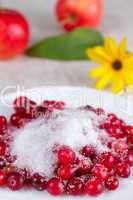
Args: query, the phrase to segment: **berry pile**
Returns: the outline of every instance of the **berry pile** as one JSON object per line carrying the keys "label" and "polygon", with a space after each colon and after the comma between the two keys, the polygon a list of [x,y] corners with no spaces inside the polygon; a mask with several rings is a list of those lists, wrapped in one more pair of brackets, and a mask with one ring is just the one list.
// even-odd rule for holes
{"label": "berry pile", "polygon": [[20,97],[15,99],[14,104],[14,112],[11,117],[9,123],[5,116],[0,116],[0,187],[6,186],[13,191],[19,190],[24,187],[34,188],[40,191],[47,190],[51,194],[55,196],[64,194],[76,196],[86,194],[92,196],[96,196],[102,193],[106,190],[116,190],[119,186],[119,178],[128,178],[131,173],[131,169],[133,165],[133,126],[128,125],[114,114],[110,113],[106,113],[103,109],[99,108],[95,109],[89,106],[87,106],[77,109],[94,112],[98,116],[104,117],[104,120],[101,120],[100,124],[95,128],[100,131],[105,131],[107,137],[104,138],[99,136],[100,141],[105,145],[107,150],[100,153],[97,149],[97,147],[89,144],[82,147],[77,153],[72,147],[65,145],[56,145],[51,149],[56,159],[56,166],[54,166],[54,172],[52,177],[48,178],[47,174],[32,173],[29,169],[23,168],[19,168],[14,164],[17,157],[11,154],[10,149],[10,145],[12,141],[12,131],[23,128],[29,122],[43,116],[47,119],[51,117],[52,112],[55,110],[65,110],[65,102],[49,101],[45,101],[39,106],[33,101],[27,98],[28,97]]}

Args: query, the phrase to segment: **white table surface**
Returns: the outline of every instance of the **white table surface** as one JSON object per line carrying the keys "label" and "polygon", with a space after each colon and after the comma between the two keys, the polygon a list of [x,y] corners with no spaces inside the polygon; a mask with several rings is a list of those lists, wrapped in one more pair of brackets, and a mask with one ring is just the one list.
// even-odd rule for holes
{"label": "white table surface", "polygon": [[[20,56],[13,60],[5,61],[0,61],[0,90],[6,87],[10,87],[6,92],[13,92],[16,85],[26,88],[36,87],[44,85],[61,85],[84,86],[91,86],[93,85],[91,80],[88,80],[87,73],[90,68],[93,64],[88,61],[82,62],[64,62],[36,59]],[[63,31],[58,24],[54,15],[54,5],[57,0],[36,0],[38,1],[30,0],[0,0],[2,7],[9,7],[18,9],[23,12],[28,19],[30,23],[31,27],[31,43],[36,41],[47,36],[60,33]],[[110,35],[116,37],[118,40],[124,34],[128,37],[129,43],[129,48],[132,49],[133,45],[133,11],[133,0],[113,0],[109,1],[105,0],[105,12],[103,22],[100,29],[104,35]]]}

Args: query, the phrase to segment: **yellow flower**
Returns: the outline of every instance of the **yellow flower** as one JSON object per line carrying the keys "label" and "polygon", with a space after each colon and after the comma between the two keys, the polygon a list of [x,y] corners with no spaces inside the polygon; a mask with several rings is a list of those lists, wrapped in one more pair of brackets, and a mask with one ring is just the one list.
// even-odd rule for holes
{"label": "yellow flower", "polygon": [[98,46],[94,48],[90,49],[87,49],[87,54],[91,60],[95,61],[99,66],[93,69],[89,72],[89,76],[93,78],[99,79],[97,83],[96,84],[96,89],[102,89],[112,83],[112,91],[113,93],[117,93],[123,90],[125,87],[133,85],[133,55],[132,53],[128,53],[127,46],[127,39],[124,37],[118,46],[117,42],[114,39],[110,38],[105,38],[104,45],[105,46]]}

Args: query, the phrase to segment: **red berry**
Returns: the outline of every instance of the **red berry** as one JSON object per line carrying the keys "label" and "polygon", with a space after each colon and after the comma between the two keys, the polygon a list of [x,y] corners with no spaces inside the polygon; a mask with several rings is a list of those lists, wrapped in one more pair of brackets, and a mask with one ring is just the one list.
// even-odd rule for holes
{"label": "red berry", "polygon": [[84,192],[89,195],[94,196],[100,195],[104,190],[103,184],[101,180],[100,182],[100,180],[96,178],[93,178],[89,180],[85,183],[84,190]]}
{"label": "red berry", "polygon": [[121,128],[116,125],[110,125],[110,127],[108,128],[106,128],[106,130],[110,137],[113,137],[117,139],[122,138],[126,137],[125,136],[125,134]]}
{"label": "red berry", "polygon": [[111,113],[108,114],[108,119],[112,122],[117,120],[117,116],[115,114]]}
{"label": "red berry", "polygon": [[7,132],[7,125],[4,125],[0,126],[0,135],[5,135]]}
{"label": "red berry", "polygon": [[11,124],[16,127],[19,128],[23,127],[24,125],[24,119],[18,114],[16,113],[12,115],[10,119]]}
{"label": "red berry", "polygon": [[90,159],[86,158],[82,158],[84,159],[81,159],[77,161],[77,165],[78,169],[77,170],[77,174],[82,175],[89,173],[91,168],[92,163],[91,163]]}
{"label": "red berry", "polygon": [[47,184],[47,190],[50,194],[55,196],[60,195],[64,192],[64,186],[62,182],[57,178],[53,178],[49,180]]}
{"label": "red berry", "polygon": [[70,179],[67,184],[66,189],[67,194],[76,196],[77,195],[81,195],[83,192],[83,181],[79,178],[75,177],[71,179]]}
{"label": "red berry", "polygon": [[108,169],[104,166],[100,164],[96,164],[93,168],[91,172],[93,176],[97,177],[99,180],[105,180],[108,176]]}
{"label": "red berry", "polygon": [[125,126],[124,125],[123,130],[127,136],[128,135],[133,134],[133,126],[131,126],[127,125],[129,126]]}
{"label": "red berry", "polygon": [[6,183],[6,176],[4,172],[2,171],[0,171],[0,187],[5,185]]}
{"label": "red berry", "polygon": [[15,172],[10,174],[9,173],[7,180],[7,187],[10,189],[14,191],[19,190],[23,187],[24,179],[23,178],[19,173]]}
{"label": "red berry", "polygon": [[7,146],[4,142],[0,142],[0,156],[4,156],[6,153]]}
{"label": "red berry", "polygon": [[96,155],[96,148],[90,145],[87,145],[83,147],[80,151],[80,152],[83,156],[87,157],[91,156]]}
{"label": "red berry", "polygon": [[113,143],[113,147],[116,153],[120,154],[128,150],[128,146],[126,142],[122,140],[118,140]]}
{"label": "red berry", "polygon": [[119,186],[119,181],[116,177],[112,176],[110,176],[110,178],[109,176],[105,182],[105,185],[108,190],[116,190]]}
{"label": "red berry", "polygon": [[34,174],[31,179],[32,179],[32,186],[36,189],[40,191],[42,191],[46,189],[46,187],[47,183],[45,177],[42,176],[38,174]]}
{"label": "red berry", "polygon": [[23,177],[25,183],[26,183],[30,182],[31,176],[30,172],[26,169],[20,169],[18,170],[19,174]]}
{"label": "red berry", "polygon": [[125,162],[131,166],[133,166],[133,151],[128,151],[128,152],[124,160]]}
{"label": "red berry", "polygon": [[6,160],[4,158],[0,157],[0,169],[4,169],[2,168],[6,167]]}
{"label": "red berry", "polygon": [[110,152],[105,152],[101,154],[100,159],[100,163],[105,166],[105,167],[109,169],[113,167],[115,163],[115,159],[112,153]]}
{"label": "red berry", "polygon": [[116,171],[118,175],[119,176],[123,178],[128,178],[130,175],[130,171],[131,173],[130,168],[130,166],[128,164],[124,163],[119,163],[116,168]]}
{"label": "red berry", "polygon": [[70,164],[74,162],[75,158],[76,157],[74,152],[70,147],[66,146],[61,146],[58,151],[58,159],[59,163],[64,164],[65,165]]}
{"label": "red berry", "polygon": [[59,167],[57,171],[57,173],[58,177],[62,179],[63,180],[68,180],[73,177],[75,170],[75,168],[70,165],[63,165]]}
{"label": "red berry", "polygon": [[28,44],[29,38],[29,26],[26,20],[22,14],[17,11],[9,9],[5,9],[1,8],[0,11],[0,28],[1,26],[0,33],[1,37],[0,42],[1,49],[0,52],[0,59],[8,59],[13,57],[23,52],[26,48]]}
{"label": "red berry", "polygon": [[62,101],[57,101],[54,107],[55,107],[55,109],[59,110],[63,110],[65,107],[65,103]]}
{"label": "red berry", "polygon": [[0,126],[7,126],[7,120],[5,116],[0,116]]}

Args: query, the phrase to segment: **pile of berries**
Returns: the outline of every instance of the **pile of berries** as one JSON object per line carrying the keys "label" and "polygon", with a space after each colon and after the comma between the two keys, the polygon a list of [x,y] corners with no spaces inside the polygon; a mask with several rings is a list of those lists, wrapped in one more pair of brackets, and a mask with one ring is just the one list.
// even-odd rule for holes
{"label": "pile of berries", "polygon": [[100,153],[98,152],[96,147],[89,145],[83,146],[80,150],[78,156],[73,149],[68,146],[62,145],[58,146],[56,150],[53,151],[57,159],[57,164],[55,168],[53,176],[49,179],[47,178],[47,174],[43,175],[37,173],[33,174],[27,169],[18,169],[14,164],[16,158],[10,154],[9,148],[11,140],[10,135],[12,128],[20,128],[33,119],[37,118],[42,114],[47,117],[50,117],[50,115],[55,109],[62,110],[66,107],[64,102],[50,101],[45,101],[39,106],[33,101],[27,98],[22,96],[15,99],[14,104],[14,112],[11,117],[9,123],[5,116],[0,116],[0,186],[2,187],[6,186],[13,191],[19,190],[24,187],[32,187],[37,190],[42,191],[46,189],[49,193],[56,196],[57,195],[67,194],[68,195],[81,195],[85,194],[92,196],[96,196],[102,193],[106,190],[116,190],[119,186],[119,178],[128,178],[131,173],[131,168],[133,165],[133,126],[127,125],[124,121],[120,119],[114,114],[107,114],[104,110],[99,108],[95,109],[89,106],[84,107],[85,110],[90,110],[96,113],[97,116],[104,115],[106,116],[106,120],[99,125],[99,130],[104,130],[110,139],[105,145],[108,147],[108,151]]}

